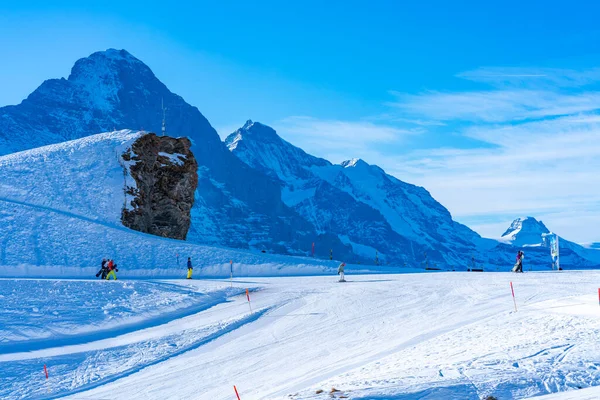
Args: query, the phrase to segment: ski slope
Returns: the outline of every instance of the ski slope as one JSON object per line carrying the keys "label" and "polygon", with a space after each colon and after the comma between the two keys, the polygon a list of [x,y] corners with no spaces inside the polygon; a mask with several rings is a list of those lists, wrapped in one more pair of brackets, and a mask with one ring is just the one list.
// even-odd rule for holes
{"label": "ski slope", "polygon": [[[500,399],[519,399],[561,392],[555,399],[574,398],[580,389],[600,384],[600,346],[596,343],[600,328],[600,309],[597,296],[600,271],[561,273],[449,273],[378,275],[347,275],[347,283],[338,283],[336,275],[224,280],[193,280],[109,282],[93,281],[44,281],[59,286],[70,284],[72,296],[81,296],[81,303],[93,293],[98,296],[98,286],[105,289],[107,296],[120,285],[157,287],[144,289],[160,299],[172,290],[176,300],[159,312],[165,319],[154,323],[135,322],[132,329],[77,341],[56,333],[57,342],[25,349],[0,347],[0,397],[9,399],[32,398],[107,399],[233,399],[233,385],[237,385],[241,399],[422,399],[426,398],[479,399],[491,394]],[[52,332],[62,316],[47,314],[40,319],[26,310],[40,306],[39,296],[26,296],[28,290],[39,290],[38,284],[28,285],[24,280],[7,280],[11,286],[20,285],[22,314],[14,313],[16,321],[2,320],[4,326],[15,326],[18,321],[30,328],[48,325]],[[90,305],[79,323],[87,329],[97,323],[99,331],[107,331],[103,314],[94,311],[102,302]],[[136,304],[129,307],[123,325],[148,312]],[[509,282],[513,281],[518,309],[515,313]],[[42,365],[47,364],[50,376],[46,383]],[[246,301],[245,288],[250,289],[251,305]],[[47,302],[61,293],[49,292]],[[176,313],[179,306],[192,312]],[[115,296],[126,299],[128,295],[120,292]]]}

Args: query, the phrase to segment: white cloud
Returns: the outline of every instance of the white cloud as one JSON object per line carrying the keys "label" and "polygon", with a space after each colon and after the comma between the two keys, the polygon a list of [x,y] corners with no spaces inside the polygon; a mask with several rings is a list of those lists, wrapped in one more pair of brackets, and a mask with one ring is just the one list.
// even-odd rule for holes
{"label": "white cloud", "polygon": [[396,97],[396,101],[387,104],[408,116],[432,119],[436,121],[463,121],[493,123],[524,120],[567,115],[591,111],[600,109],[600,93],[595,92],[572,94],[566,94],[545,90],[517,89],[497,90],[446,93],[432,91],[415,95],[390,92]]}
{"label": "white cloud", "polygon": [[278,133],[286,140],[308,152],[328,159],[333,162],[338,162],[355,157],[362,157],[379,154],[376,150],[377,146],[401,142],[405,137],[421,133],[422,129],[403,129],[387,124],[364,121],[354,121],[326,120],[301,116],[296,116],[283,119],[273,124]]}
{"label": "white cloud", "polygon": [[596,83],[600,80],[600,68],[596,68],[585,70],[559,69],[557,68],[531,68],[509,67],[483,67],[477,69],[464,72],[457,75],[457,77],[477,82],[483,82],[498,87],[527,87],[548,88],[552,90],[559,88],[580,87]]}

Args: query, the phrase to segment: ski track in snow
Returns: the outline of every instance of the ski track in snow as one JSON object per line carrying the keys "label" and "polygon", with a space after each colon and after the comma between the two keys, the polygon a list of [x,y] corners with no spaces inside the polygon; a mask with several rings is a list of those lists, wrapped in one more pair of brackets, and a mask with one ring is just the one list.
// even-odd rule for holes
{"label": "ski track in snow", "polygon": [[[596,343],[600,328],[597,286],[600,272],[510,274],[502,273],[447,273],[364,276],[347,276],[348,283],[336,283],[336,277],[302,277],[258,278],[230,281],[146,281],[168,291],[194,290],[216,300],[211,308],[172,318],[159,325],[140,326],[134,331],[88,342],[0,355],[0,397],[10,399],[30,398],[111,399],[231,399],[236,384],[242,399],[282,399],[295,400],[343,398],[360,399],[479,399],[488,395],[518,399],[558,392],[551,400],[586,392],[578,389],[600,384],[600,346]],[[513,281],[519,311],[514,312],[509,283]],[[256,289],[251,294],[253,314],[242,290],[247,287]],[[49,365],[50,379],[45,383],[43,365]],[[217,300],[226,288],[231,298]]]}

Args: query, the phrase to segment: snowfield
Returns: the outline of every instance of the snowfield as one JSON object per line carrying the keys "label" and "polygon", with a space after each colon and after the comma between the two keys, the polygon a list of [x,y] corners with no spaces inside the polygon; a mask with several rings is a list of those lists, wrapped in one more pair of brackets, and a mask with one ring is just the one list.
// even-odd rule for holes
{"label": "snowfield", "polygon": [[[254,278],[227,280],[113,281],[1,280],[1,300],[11,311],[2,316],[0,358],[0,397],[9,399],[36,398],[105,399],[234,399],[233,385],[237,386],[241,399],[479,399],[491,394],[500,399],[519,399],[554,393],[549,399],[596,398],[597,388],[578,390],[600,384],[600,308],[598,301],[599,271],[557,273],[470,273],[456,272],[385,275],[348,275],[346,283],[337,283],[337,276]],[[509,281],[513,281],[518,312],[514,310]],[[104,313],[107,303],[116,305],[109,314]],[[20,302],[12,301],[15,291],[21,292]],[[140,303],[134,292],[150,299]],[[245,289],[250,289],[251,305],[246,300]],[[49,378],[46,382],[43,365],[48,366]]]}

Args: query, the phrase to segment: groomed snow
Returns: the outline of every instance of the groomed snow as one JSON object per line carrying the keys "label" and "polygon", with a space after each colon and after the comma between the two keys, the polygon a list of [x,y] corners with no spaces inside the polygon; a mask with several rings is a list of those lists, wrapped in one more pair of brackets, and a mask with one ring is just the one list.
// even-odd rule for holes
{"label": "groomed snow", "polygon": [[[233,290],[228,302],[217,301],[213,307],[157,325],[99,340],[20,352],[5,351],[0,356],[0,393],[2,398],[55,397],[70,394],[69,399],[233,399],[233,385],[237,385],[241,399],[329,399],[333,398],[372,399],[479,399],[491,394],[500,399],[518,399],[566,391],[565,396],[576,395],[578,389],[600,384],[600,346],[596,343],[600,328],[598,297],[599,271],[557,273],[453,273],[347,276],[348,283],[337,283],[337,276],[234,279],[233,285],[228,280],[144,282],[178,290],[192,290],[212,298],[221,290]],[[81,281],[79,295],[86,298],[90,282]],[[513,281],[518,309],[515,313],[509,282]],[[115,282],[96,282],[110,292]],[[248,304],[243,289],[251,288],[251,309]],[[22,309],[30,309],[29,298],[24,292]],[[43,364],[49,367],[50,379],[45,383]]]}

